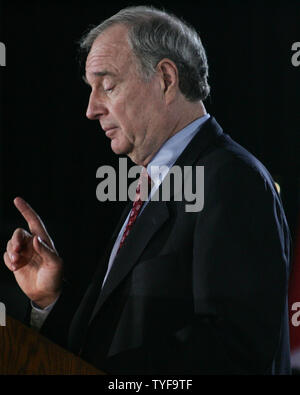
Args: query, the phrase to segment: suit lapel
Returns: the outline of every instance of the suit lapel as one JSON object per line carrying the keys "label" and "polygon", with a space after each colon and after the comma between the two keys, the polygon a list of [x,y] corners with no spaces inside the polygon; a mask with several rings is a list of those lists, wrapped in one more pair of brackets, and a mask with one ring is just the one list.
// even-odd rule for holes
{"label": "suit lapel", "polygon": [[103,304],[116,287],[119,285],[129,272],[135,265],[149,241],[152,237],[167,220],[169,217],[169,212],[165,202],[149,202],[140,217],[138,217],[134,226],[126,239],[126,243],[122,247],[116,257],[113,264],[94,309],[90,322],[91,322]]}
{"label": "suit lapel", "polygon": [[[124,279],[129,272],[134,267],[146,246],[152,237],[169,218],[169,211],[166,202],[156,201],[150,201],[136,221],[131,231],[127,237],[126,242],[117,255],[93,311],[89,325],[101,308],[104,303],[114,290]],[[207,148],[213,144],[214,139],[218,137],[222,134],[222,130],[214,118],[209,118],[201,127],[201,131],[195,135],[193,139],[180,156],[174,165],[180,166],[191,165],[202,155]],[[129,212],[132,206],[131,201],[126,208],[112,238],[109,252],[110,252],[123,223]]]}

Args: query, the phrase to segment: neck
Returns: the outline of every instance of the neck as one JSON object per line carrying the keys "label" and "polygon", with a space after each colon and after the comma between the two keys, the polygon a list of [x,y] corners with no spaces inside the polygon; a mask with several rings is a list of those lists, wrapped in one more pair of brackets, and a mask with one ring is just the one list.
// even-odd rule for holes
{"label": "neck", "polygon": [[[137,161],[135,159],[134,162],[145,167],[146,167],[165,142],[170,138],[183,129],[191,123],[197,119],[203,116],[207,113],[204,105],[201,101],[195,103],[187,102],[182,106],[180,107],[180,111],[174,112],[170,120],[166,126],[165,130],[169,129],[169,132],[164,135],[164,139],[157,145],[156,149],[152,149],[150,153],[146,156]],[[172,121],[172,126],[170,129],[170,124]]]}
{"label": "neck", "polygon": [[202,101],[194,103],[192,103],[188,102],[186,106],[182,108],[182,111],[181,111],[176,123],[168,136],[166,140],[168,139],[180,131],[194,121],[199,118],[203,116],[207,113],[204,105]]}

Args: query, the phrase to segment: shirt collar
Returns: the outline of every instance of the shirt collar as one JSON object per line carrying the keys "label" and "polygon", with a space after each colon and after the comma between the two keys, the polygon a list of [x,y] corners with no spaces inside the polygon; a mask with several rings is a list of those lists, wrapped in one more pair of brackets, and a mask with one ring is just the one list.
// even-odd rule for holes
{"label": "shirt collar", "polygon": [[153,182],[155,187],[157,188],[163,180],[172,166],[198,131],[200,126],[208,119],[210,118],[210,114],[205,114],[205,115],[197,119],[178,132],[166,141],[152,159],[147,166],[147,171],[151,178]]}

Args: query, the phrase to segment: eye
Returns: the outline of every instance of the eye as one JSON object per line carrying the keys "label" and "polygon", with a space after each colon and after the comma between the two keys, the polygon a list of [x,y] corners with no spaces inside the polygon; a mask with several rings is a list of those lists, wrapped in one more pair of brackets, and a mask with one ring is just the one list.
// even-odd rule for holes
{"label": "eye", "polygon": [[114,87],[111,87],[103,90],[107,93],[111,93],[113,91]]}

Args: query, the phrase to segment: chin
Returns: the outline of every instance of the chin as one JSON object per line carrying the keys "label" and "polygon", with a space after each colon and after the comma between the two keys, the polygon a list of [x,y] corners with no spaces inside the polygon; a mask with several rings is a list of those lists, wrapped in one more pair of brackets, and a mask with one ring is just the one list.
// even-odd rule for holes
{"label": "chin", "polygon": [[126,155],[130,152],[130,148],[128,144],[123,144],[117,139],[112,139],[111,144],[111,148],[114,153],[118,155]]}

